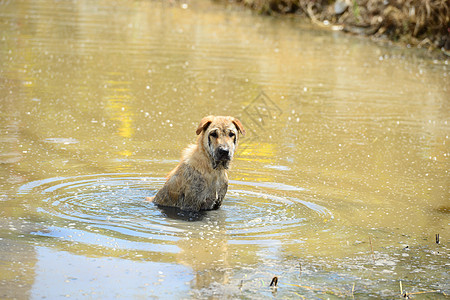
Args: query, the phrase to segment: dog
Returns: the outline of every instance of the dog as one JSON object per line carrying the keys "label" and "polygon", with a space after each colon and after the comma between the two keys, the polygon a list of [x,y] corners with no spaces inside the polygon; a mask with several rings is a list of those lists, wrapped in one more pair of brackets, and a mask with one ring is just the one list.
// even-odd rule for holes
{"label": "dog", "polygon": [[180,163],[170,172],[164,185],[157,193],[154,197],[149,197],[146,199],[160,206],[171,207],[177,207],[182,210],[195,212],[209,210],[215,210],[220,207],[228,189],[228,183],[227,170],[235,152],[238,144],[239,135],[245,135],[245,131],[241,122],[236,118],[229,116],[208,116],[203,118],[197,128],[196,133],[198,135],[196,143],[189,146],[183,151]]}

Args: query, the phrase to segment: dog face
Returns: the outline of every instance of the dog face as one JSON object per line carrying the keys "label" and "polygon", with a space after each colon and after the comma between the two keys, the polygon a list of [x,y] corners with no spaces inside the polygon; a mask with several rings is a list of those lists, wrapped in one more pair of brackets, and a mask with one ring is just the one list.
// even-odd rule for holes
{"label": "dog face", "polygon": [[216,169],[220,166],[227,169],[237,147],[239,133],[244,135],[245,131],[241,123],[238,119],[228,116],[225,117],[221,116],[209,116],[202,119],[196,132],[200,136],[202,145],[210,157],[213,168]]}

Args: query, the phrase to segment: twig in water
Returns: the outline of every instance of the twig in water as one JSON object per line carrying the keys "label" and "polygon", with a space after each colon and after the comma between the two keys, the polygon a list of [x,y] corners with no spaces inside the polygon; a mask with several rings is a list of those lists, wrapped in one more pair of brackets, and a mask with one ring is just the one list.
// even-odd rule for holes
{"label": "twig in water", "polygon": [[239,290],[242,291],[243,283],[245,281],[241,280],[239,286]]}
{"label": "twig in water", "polygon": [[298,293],[294,292],[294,294],[295,294],[301,298],[301,299],[305,299],[306,298]]}
{"label": "twig in water", "polygon": [[274,286],[272,287],[277,287],[278,279],[279,278],[275,276],[274,278],[273,276],[272,282],[271,280],[270,287]]}
{"label": "twig in water", "polygon": [[371,237],[369,235],[369,241],[371,249],[373,262],[375,263],[375,259],[374,252],[373,248],[372,243]]}
{"label": "twig in water", "polygon": [[288,285],[298,287],[305,289],[316,291],[323,292],[323,291],[317,288],[315,288],[307,286],[300,285],[287,283],[284,283],[284,285]]}
{"label": "twig in water", "polygon": [[399,283],[401,296],[406,299],[410,299],[410,296],[413,295],[423,294],[434,293],[442,294],[442,295],[446,297],[448,296],[444,292],[436,290],[425,291],[417,292],[413,292],[409,293],[405,291],[404,293],[402,286],[402,282],[400,279]]}
{"label": "twig in water", "polygon": [[431,291],[426,291],[416,292],[406,293],[405,291],[405,295],[409,297],[409,295],[414,295],[423,294],[434,293],[441,294],[446,297],[449,296],[444,292],[436,290],[429,290]]}

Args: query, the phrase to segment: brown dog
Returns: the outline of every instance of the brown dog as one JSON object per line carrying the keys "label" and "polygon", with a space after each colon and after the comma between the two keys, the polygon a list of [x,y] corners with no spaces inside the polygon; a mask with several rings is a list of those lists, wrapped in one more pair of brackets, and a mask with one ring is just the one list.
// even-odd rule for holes
{"label": "brown dog", "polygon": [[244,135],[245,131],[241,123],[238,119],[228,116],[208,116],[202,119],[196,131],[198,136],[196,144],[191,145],[183,151],[181,162],[169,174],[165,184],[154,197],[148,198],[149,201],[153,201],[157,205],[181,208],[183,210],[194,211],[218,209],[221,205],[227,191],[228,185],[228,179],[226,171],[237,147],[239,133]]}

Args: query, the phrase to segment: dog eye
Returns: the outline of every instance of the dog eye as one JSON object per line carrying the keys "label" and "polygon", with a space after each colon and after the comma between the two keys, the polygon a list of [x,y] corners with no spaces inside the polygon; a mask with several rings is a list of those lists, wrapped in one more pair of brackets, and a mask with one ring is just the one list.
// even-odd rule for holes
{"label": "dog eye", "polygon": [[218,135],[216,131],[214,131],[210,133],[210,136],[214,138],[217,138],[218,136]]}
{"label": "dog eye", "polygon": [[235,133],[233,132],[229,132],[229,137],[231,137],[231,138],[235,136]]}

